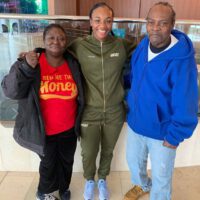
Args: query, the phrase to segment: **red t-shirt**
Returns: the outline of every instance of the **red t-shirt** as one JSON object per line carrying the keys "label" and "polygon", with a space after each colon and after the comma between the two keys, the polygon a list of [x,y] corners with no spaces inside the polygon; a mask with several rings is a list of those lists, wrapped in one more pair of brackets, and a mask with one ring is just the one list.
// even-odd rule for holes
{"label": "red t-shirt", "polygon": [[77,87],[73,78],[67,62],[64,62],[61,66],[53,67],[49,65],[46,59],[45,53],[42,53],[39,60],[41,74],[40,93],[39,92],[40,100],[40,106],[43,118],[45,129],[47,135],[54,135],[62,132],[68,130],[74,126],[75,122],[76,115],[77,109],[77,101],[76,101],[78,93]]}

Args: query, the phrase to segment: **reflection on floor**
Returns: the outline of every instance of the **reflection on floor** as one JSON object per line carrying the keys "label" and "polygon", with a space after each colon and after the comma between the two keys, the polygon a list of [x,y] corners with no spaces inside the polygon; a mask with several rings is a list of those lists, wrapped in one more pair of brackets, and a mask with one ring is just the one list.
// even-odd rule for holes
{"label": "reflection on floor", "polygon": [[[34,172],[0,172],[0,199],[5,200],[35,200],[35,194],[38,182],[38,177],[39,179],[38,173]],[[175,170],[173,184],[173,193],[172,200],[200,200],[200,166],[191,167],[177,168]],[[108,184],[110,191],[110,196],[111,194],[110,200],[122,200],[123,196],[126,192],[131,186],[130,180],[130,176],[129,172],[112,172],[108,178]],[[84,180],[81,173],[73,173],[72,183],[70,187],[72,194],[71,200],[82,200],[83,196]],[[99,199],[98,198],[98,192],[96,189],[95,194],[95,200]],[[147,195],[140,199],[143,200],[148,200],[148,195]]]}

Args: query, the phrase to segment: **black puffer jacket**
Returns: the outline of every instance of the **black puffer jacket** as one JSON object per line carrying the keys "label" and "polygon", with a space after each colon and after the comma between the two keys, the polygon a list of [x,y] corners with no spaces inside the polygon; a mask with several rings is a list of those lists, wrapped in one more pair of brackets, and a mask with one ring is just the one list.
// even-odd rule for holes
{"label": "black puffer jacket", "polygon": [[[20,61],[16,61],[12,66],[9,72],[9,74],[4,77],[1,84],[4,92],[7,97],[18,100],[18,116],[17,114],[14,130],[14,138],[18,144],[39,154],[40,155],[44,155],[45,135],[44,126],[40,109],[39,102],[40,75],[40,70],[39,66],[34,69],[29,66],[25,59]],[[66,52],[65,51],[64,56],[68,64],[75,82],[76,82],[78,90],[78,109],[75,126],[75,132],[79,138],[80,135],[80,125],[81,117],[84,105],[84,98],[81,77],[80,67],[78,63],[70,53]]]}

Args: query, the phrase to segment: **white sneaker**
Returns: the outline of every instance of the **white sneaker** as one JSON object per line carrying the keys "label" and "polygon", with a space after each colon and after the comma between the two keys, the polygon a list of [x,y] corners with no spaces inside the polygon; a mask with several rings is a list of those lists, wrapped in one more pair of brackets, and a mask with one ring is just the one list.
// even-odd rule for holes
{"label": "white sneaker", "polygon": [[87,182],[86,180],[84,192],[83,197],[84,195],[84,200],[94,200],[94,194],[95,184],[94,180],[88,180]]}
{"label": "white sneaker", "polygon": [[99,198],[99,200],[109,200],[109,193],[107,185],[106,180],[102,179],[99,179],[98,182]]}

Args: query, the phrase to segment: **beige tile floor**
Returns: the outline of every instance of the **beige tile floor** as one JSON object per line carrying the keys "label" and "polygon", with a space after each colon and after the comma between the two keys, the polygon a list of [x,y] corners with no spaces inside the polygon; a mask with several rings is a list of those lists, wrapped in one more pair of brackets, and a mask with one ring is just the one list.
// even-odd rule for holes
{"label": "beige tile floor", "polygon": [[[38,182],[38,177],[39,179],[38,173],[34,172],[4,172],[0,171],[0,200],[35,200],[35,194]],[[173,182],[173,191],[172,200],[200,200],[200,166],[177,168],[175,170]],[[129,172],[112,172],[108,178],[108,184],[110,191],[111,196],[110,200],[122,200],[125,193],[131,187],[130,176]],[[72,182],[70,187],[72,194],[71,200],[81,200],[83,199],[82,195],[84,186],[84,180],[82,177],[82,173],[73,173]],[[142,200],[148,200],[148,195],[140,199]],[[97,200],[98,196],[97,191],[95,191],[95,200]]]}

